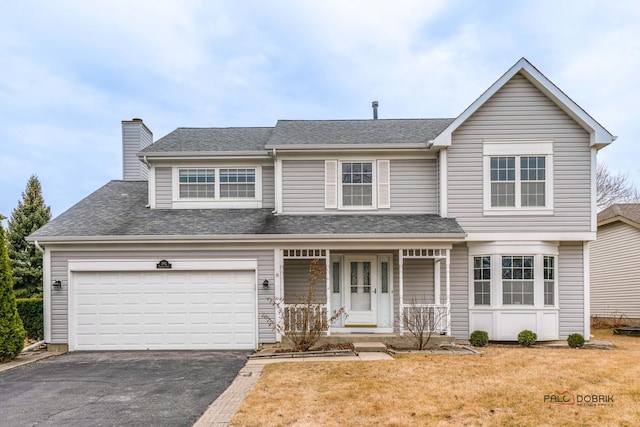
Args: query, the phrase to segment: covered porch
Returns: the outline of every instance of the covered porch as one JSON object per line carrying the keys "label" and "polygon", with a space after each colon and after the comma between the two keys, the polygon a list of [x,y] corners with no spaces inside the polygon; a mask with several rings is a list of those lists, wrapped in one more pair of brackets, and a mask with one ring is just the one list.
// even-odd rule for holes
{"label": "covered porch", "polygon": [[[394,337],[401,338],[410,331],[412,325],[407,320],[419,318],[427,321],[421,327],[428,335],[451,337],[450,261],[452,243],[433,243],[428,246],[407,248],[389,247],[359,249],[347,247],[279,249],[275,251],[275,298],[283,302],[283,310],[276,314],[276,321],[283,325],[283,330],[296,331],[302,323],[300,319],[311,311],[329,319],[337,310],[344,309],[344,315],[339,317],[325,334],[334,341],[353,341],[376,336],[387,341]],[[313,259],[317,259],[324,269],[322,277],[318,280],[313,298],[307,303],[309,265]],[[282,341],[279,333],[276,341]]]}

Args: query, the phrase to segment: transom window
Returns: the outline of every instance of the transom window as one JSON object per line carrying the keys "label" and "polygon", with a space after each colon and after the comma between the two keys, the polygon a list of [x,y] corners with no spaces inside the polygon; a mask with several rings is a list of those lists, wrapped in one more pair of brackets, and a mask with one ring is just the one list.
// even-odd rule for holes
{"label": "transom window", "polygon": [[342,206],[358,206],[369,207],[373,206],[373,162],[343,162],[341,171],[342,193]]}
{"label": "transom window", "polygon": [[198,169],[178,169],[178,191],[180,199],[218,200],[223,199],[256,199],[256,169],[252,168]]}
{"label": "transom window", "polygon": [[546,156],[501,156],[490,158],[491,203],[491,207],[546,207]]}
{"label": "transom window", "polygon": [[179,188],[180,198],[215,198],[215,169],[184,169],[179,171]]}
{"label": "transom window", "polygon": [[534,305],[534,256],[502,256],[502,283],[503,305]]}

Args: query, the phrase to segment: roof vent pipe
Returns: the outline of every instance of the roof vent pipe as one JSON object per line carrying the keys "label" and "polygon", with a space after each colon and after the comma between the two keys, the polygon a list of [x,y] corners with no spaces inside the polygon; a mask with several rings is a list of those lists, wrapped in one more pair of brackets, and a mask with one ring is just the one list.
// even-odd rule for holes
{"label": "roof vent pipe", "polygon": [[373,114],[373,119],[376,120],[378,119],[378,105],[379,105],[378,101],[374,101],[372,102]]}

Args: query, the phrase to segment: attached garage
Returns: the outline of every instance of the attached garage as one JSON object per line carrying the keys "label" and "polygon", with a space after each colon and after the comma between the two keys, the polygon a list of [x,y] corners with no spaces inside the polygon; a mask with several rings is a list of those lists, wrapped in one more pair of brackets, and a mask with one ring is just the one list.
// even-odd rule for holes
{"label": "attached garage", "polygon": [[120,350],[255,349],[257,345],[256,270],[256,260],[218,262],[180,261],[172,263],[171,269],[157,269],[155,262],[132,261],[94,263],[84,261],[70,262],[69,315],[69,350]]}

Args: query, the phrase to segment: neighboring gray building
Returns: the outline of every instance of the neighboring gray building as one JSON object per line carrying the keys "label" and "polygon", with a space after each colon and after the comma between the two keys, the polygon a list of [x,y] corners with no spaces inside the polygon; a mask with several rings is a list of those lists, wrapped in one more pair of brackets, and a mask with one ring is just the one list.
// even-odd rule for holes
{"label": "neighboring gray building", "polygon": [[613,318],[623,318],[640,320],[640,204],[615,204],[598,213],[598,223],[597,240],[591,244],[591,315],[606,319]]}
{"label": "neighboring gray building", "polygon": [[[148,146],[151,133],[139,119],[123,122],[125,180],[110,182],[30,236],[44,250],[45,342],[76,350],[165,349],[249,349],[280,340],[263,316],[281,320],[269,300],[275,297],[291,304],[294,294],[304,293],[309,262],[318,257],[327,268],[317,309],[329,312],[343,306],[348,315],[332,327],[329,334],[370,333],[404,333],[398,317],[422,303],[435,317],[434,331],[465,340],[474,329],[487,330],[492,340],[514,340],[523,328],[535,330],[540,340],[563,339],[575,331],[589,337],[589,252],[596,235],[595,172],[596,152],[616,139],[523,57],[455,119],[433,119],[282,121],[268,128],[179,128]],[[286,313],[296,314],[294,305]]]}

